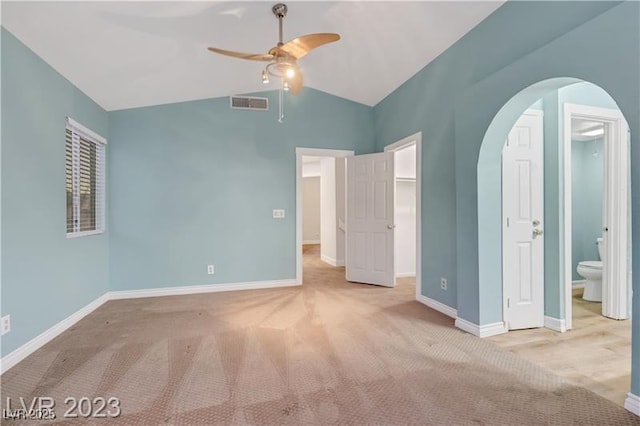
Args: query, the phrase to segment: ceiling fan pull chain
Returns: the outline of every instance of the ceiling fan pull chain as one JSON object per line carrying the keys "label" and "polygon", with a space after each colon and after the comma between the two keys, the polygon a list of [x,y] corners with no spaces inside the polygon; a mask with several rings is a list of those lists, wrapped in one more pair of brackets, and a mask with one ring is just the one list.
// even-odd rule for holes
{"label": "ceiling fan pull chain", "polygon": [[284,96],[284,89],[280,87],[279,94],[279,116],[278,121],[279,123],[283,123],[284,117],[284,107],[283,103],[284,99],[283,94]]}

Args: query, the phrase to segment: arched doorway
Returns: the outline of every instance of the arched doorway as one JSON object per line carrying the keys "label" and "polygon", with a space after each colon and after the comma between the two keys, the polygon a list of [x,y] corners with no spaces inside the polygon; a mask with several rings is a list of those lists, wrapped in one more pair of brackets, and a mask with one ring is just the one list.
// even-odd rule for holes
{"label": "arched doorway", "polygon": [[[552,106],[545,109],[545,137],[551,137],[551,143],[545,140],[544,169],[544,190],[550,192],[544,198],[544,298],[545,325],[562,332],[571,327],[571,282],[566,279],[574,265],[566,259],[567,247],[571,246],[571,234],[566,232],[566,226],[570,221],[570,211],[565,203],[565,193],[571,185],[567,185],[565,173],[566,153],[563,142],[566,115],[564,111],[565,103],[557,94],[555,98],[549,94],[558,93],[573,85],[583,84],[583,80],[571,78],[554,78],[533,84],[514,95],[497,113],[486,130],[478,153],[477,172],[477,214],[479,309],[490,322],[489,335],[502,333],[508,330],[507,308],[510,301],[505,294],[505,271],[510,266],[503,263],[505,250],[503,238],[505,230],[503,207],[503,147],[514,125],[531,105],[550,96]],[[557,320],[551,326],[546,323],[547,319]],[[480,329],[484,317],[480,314]],[[555,133],[548,128],[555,128]]]}

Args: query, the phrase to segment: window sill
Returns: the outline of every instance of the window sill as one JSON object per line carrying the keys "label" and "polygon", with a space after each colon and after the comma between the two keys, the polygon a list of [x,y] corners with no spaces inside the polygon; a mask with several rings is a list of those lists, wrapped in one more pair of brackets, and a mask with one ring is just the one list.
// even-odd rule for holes
{"label": "window sill", "polygon": [[67,233],[66,236],[67,239],[71,239],[81,237],[95,235],[103,234],[105,230],[93,230],[91,231],[86,231],[71,233]]}

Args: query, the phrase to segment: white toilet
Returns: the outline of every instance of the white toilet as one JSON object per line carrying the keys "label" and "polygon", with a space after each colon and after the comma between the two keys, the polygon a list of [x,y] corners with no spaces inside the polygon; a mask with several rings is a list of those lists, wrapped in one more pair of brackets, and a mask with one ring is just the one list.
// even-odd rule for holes
{"label": "white toilet", "polygon": [[[577,270],[578,274],[586,279],[583,297],[584,300],[595,302],[602,302],[602,261],[583,261],[578,263]],[[602,245],[603,239],[598,237],[597,242],[598,253],[601,260],[603,258],[602,251]]]}

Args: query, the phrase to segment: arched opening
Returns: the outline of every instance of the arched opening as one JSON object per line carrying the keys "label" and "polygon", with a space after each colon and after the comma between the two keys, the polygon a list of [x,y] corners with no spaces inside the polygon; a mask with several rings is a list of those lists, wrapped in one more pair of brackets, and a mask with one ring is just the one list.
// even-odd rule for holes
{"label": "arched opening", "polygon": [[[554,78],[533,84],[513,96],[495,115],[482,140],[477,165],[478,271],[481,323],[502,323],[504,333],[510,329],[545,327],[561,332],[572,328],[572,309],[578,290],[574,291],[572,285],[577,264],[588,263],[576,258],[577,249],[572,232],[576,227],[572,220],[571,129],[582,119],[581,125],[603,124],[599,129],[584,129],[583,135],[600,135],[606,149],[599,160],[604,163],[604,190],[601,222],[607,261],[600,262],[606,284],[602,294],[602,315],[617,319],[631,318],[631,242],[630,203],[627,197],[630,187],[627,123],[614,100],[599,87],[575,78]],[[535,131],[535,119],[523,122],[525,116],[539,116],[540,149],[536,152],[530,145]],[[625,357],[627,383],[622,396],[627,395],[631,364],[629,357]],[[624,175],[614,173],[612,164],[617,165],[625,159]],[[625,347],[628,355],[631,351],[631,326],[627,323],[628,339]],[[596,154],[596,138],[591,138],[592,143],[587,146]],[[596,281],[587,279],[587,287],[592,288]],[[593,239],[591,248],[596,248],[596,236],[584,239]],[[614,209],[615,202],[625,201]],[[621,271],[618,277],[609,273]],[[617,155],[618,163],[611,163]],[[519,145],[515,150],[508,145]]]}

